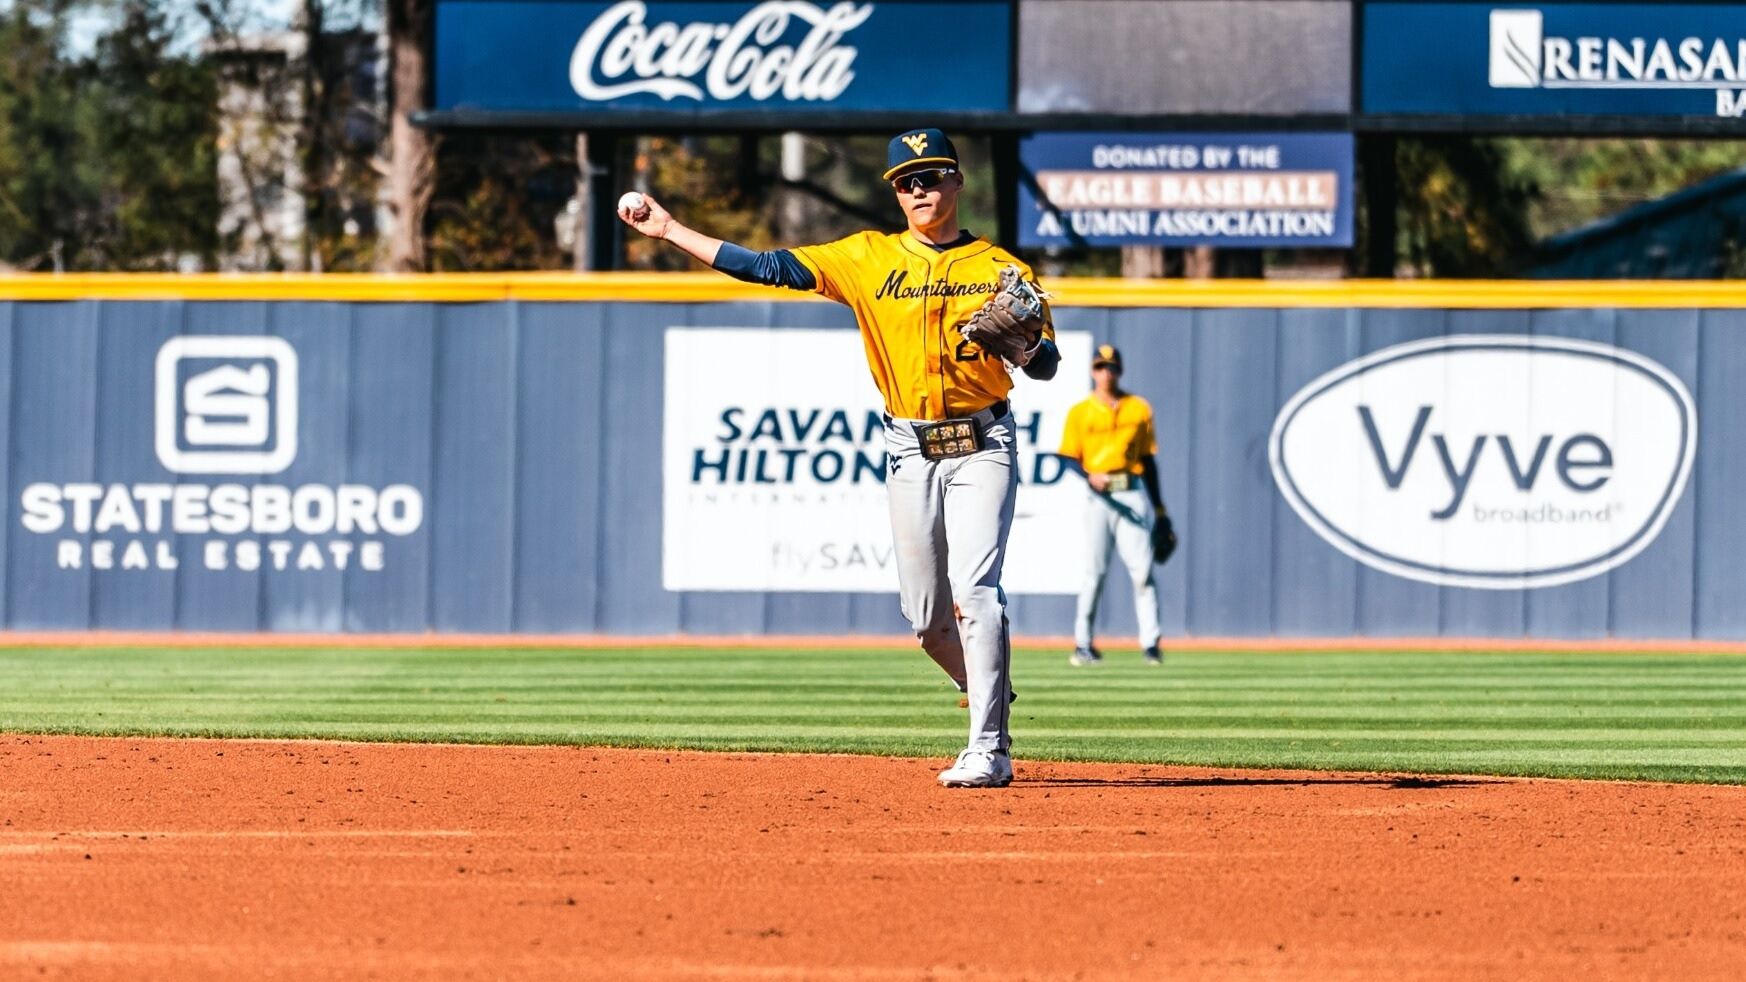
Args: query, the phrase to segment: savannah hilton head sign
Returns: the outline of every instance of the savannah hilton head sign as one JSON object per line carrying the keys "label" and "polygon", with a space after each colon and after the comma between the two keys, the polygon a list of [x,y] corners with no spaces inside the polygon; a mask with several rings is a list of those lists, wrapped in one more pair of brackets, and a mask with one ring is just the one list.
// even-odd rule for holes
{"label": "savannah hilton head sign", "polygon": [[[438,0],[435,34],[435,109],[481,112],[669,111],[691,113],[704,110],[1006,111],[1009,101],[1011,6],[1006,0],[763,0],[720,0],[588,2],[581,0]],[[915,70],[918,22],[932,24],[976,24],[984,43],[961,47],[925,72]]]}

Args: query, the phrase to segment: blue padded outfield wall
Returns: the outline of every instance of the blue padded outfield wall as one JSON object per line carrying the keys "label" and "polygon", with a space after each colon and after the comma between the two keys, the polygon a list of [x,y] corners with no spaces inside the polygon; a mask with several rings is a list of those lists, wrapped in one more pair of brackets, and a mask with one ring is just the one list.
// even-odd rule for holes
{"label": "blue padded outfield wall", "polygon": [[[847,309],[817,302],[352,302],[15,300],[0,302],[5,489],[0,598],[6,628],[424,632],[901,634],[889,560],[873,394]],[[1157,407],[1164,488],[1183,546],[1160,574],[1166,631],[1174,635],[1299,635],[1746,638],[1746,309],[1197,309],[1062,307],[1056,315],[1069,361],[1058,381],[1014,393],[1027,448],[1009,585],[1015,629],[1026,634],[1069,634],[1078,571],[1075,519],[1083,491],[1052,455],[1065,407],[1085,393],[1085,360],[1093,340],[1121,346],[1131,387]],[[1133,609],[1124,574],[1115,571],[1100,619],[1125,636]]]}

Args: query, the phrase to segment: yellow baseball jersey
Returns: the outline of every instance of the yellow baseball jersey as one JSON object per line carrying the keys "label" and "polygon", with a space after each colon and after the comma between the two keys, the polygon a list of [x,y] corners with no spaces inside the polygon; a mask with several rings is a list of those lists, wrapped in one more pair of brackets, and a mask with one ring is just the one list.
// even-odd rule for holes
{"label": "yellow baseball jersey", "polygon": [[[891,234],[867,231],[830,243],[789,250],[814,275],[816,293],[851,307],[859,324],[871,373],[891,416],[933,421],[973,413],[1005,398],[1013,385],[1003,361],[963,338],[959,329],[998,289],[998,274],[1006,264],[1018,265],[1027,280],[1033,279],[1032,269],[995,244],[980,238],[939,252],[917,240],[907,231]],[[1045,336],[1053,340],[1052,318],[1045,309]]]}
{"label": "yellow baseball jersey", "polygon": [[1152,407],[1145,399],[1130,394],[1121,396],[1113,408],[1094,394],[1069,409],[1059,450],[1061,456],[1078,460],[1086,473],[1143,473],[1142,458],[1158,453]]}

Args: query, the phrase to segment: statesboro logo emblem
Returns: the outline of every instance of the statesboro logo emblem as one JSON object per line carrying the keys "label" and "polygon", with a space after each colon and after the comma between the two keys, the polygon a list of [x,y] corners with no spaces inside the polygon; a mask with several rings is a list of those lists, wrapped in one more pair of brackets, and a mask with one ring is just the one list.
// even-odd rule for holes
{"label": "statesboro logo emblem", "polygon": [[1305,522],[1342,552],[1377,569],[1433,584],[1495,589],[1553,586],[1596,576],[1631,559],[1657,537],[1681,496],[1691,469],[1697,436],[1696,410],[1687,388],[1661,365],[1632,352],[1597,343],[1525,336],[1452,336],[1386,348],[1321,376],[1297,393],[1279,412],[1270,439],[1271,468],[1280,491]]}
{"label": "statesboro logo emblem", "polygon": [[[271,474],[283,471],[296,459],[298,410],[297,357],[290,345],[281,338],[266,336],[182,336],[163,344],[156,359],[154,417],[156,453],[161,463],[172,472],[206,474]],[[181,365],[204,360],[220,363],[177,384]]]}
{"label": "statesboro logo emblem", "polygon": [[1495,88],[1682,90],[1687,89],[1716,89],[1717,115],[1734,117],[1746,114],[1746,49],[1746,36],[1661,37],[1547,36],[1542,11],[1529,9],[1499,9],[1490,12],[1489,85]]}

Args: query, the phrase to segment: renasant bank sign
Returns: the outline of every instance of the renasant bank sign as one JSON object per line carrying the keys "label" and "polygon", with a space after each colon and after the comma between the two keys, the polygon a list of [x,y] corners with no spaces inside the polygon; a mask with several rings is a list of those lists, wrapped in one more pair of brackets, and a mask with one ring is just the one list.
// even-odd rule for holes
{"label": "renasant bank sign", "polygon": [[1665,37],[1547,36],[1543,12],[1536,10],[1492,10],[1490,17],[1489,83],[1495,88],[1640,89],[1714,89],[1717,115],[1734,116],[1746,115],[1746,94],[1740,91],[1746,77],[1746,38],[1710,36]]}
{"label": "renasant bank sign", "polygon": [[1364,108],[1367,112],[1444,112],[1530,114],[1713,115],[1733,118],[1746,115],[1746,5],[1648,4],[1549,4],[1531,7],[1449,3],[1429,4],[1382,3],[1365,7]]}

